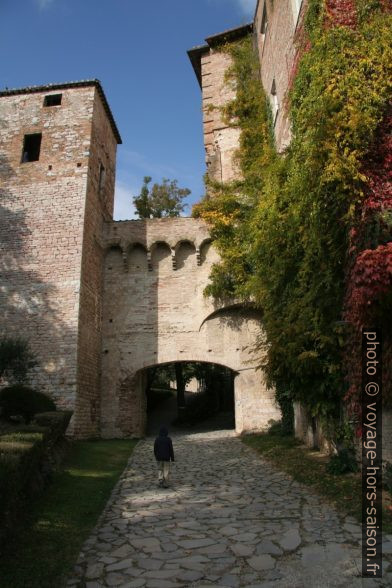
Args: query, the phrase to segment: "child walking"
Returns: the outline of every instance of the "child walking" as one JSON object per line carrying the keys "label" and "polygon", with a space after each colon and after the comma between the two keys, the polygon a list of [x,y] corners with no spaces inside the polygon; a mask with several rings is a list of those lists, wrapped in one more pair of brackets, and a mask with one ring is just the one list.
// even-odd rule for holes
{"label": "child walking", "polygon": [[155,439],[154,448],[154,453],[158,466],[159,487],[168,488],[168,483],[170,471],[170,461],[174,462],[174,454],[172,441],[168,434],[168,430],[165,425],[160,427],[159,436]]}

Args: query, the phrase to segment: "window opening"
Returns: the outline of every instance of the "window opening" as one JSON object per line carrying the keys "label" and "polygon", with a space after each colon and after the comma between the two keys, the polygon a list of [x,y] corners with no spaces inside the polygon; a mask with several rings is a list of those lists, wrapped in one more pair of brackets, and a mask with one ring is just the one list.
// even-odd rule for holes
{"label": "window opening", "polygon": [[61,105],[62,98],[62,94],[51,94],[53,95],[48,95],[44,97],[44,107],[58,106]]}
{"label": "window opening", "polygon": [[28,162],[39,161],[41,143],[42,135],[40,132],[35,134],[28,134],[24,136],[24,142],[22,156],[22,163]]}
{"label": "window opening", "polygon": [[105,181],[105,169],[103,165],[101,163],[100,165],[99,174],[99,178],[98,189],[100,193],[102,191]]}
{"label": "window opening", "polygon": [[278,98],[277,99],[276,87],[275,78],[272,83],[271,92],[270,98],[271,102],[273,117],[273,124],[275,124],[277,117],[279,109]]}

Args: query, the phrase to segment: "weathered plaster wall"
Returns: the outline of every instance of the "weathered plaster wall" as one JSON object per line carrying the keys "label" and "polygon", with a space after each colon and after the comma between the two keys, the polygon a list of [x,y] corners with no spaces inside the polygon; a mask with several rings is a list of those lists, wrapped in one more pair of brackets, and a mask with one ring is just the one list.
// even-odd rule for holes
{"label": "weathered plaster wall", "polygon": [[203,361],[221,364],[238,372],[235,388],[236,426],[238,432],[263,428],[271,418],[278,418],[279,412],[273,401],[273,391],[267,391],[261,372],[255,370],[256,359],[249,350],[260,327],[259,317],[252,311],[235,308],[219,309],[203,296],[212,264],[219,258],[211,245],[206,225],[197,218],[168,219],[106,223],[105,239],[108,249],[105,264],[103,320],[102,399],[101,421],[102,433],[106,437],[143,434],[145,422],[145,401],[143,383],[143,368],[176,361]]}

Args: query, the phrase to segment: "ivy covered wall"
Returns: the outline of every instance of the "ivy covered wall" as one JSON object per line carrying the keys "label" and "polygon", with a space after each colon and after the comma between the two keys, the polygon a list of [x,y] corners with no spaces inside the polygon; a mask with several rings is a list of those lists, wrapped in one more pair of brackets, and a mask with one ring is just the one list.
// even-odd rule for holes
{"label": "ivy covered wall", "polygon": [[297,32],[297,57],[291,77],[291,88],[288,97],[292,130],[292,142],[283,156],[276,152],[269,104],[258,76],[259,66],[251,37],[220,47],[234,58],[227,77],[236,82],[236,98],[225,107],[224,115],[232,125],[241,128],[240,145],[237,156],[243,179],[224,184],[207,181],[207,196],[193,211],[209,223],[222,262],[213,267],[206,293],[218,299],[233,298],[255,301],[261,311],[267,336],[267,358],[264,366],[270,382],[276,386],[278,401],[299,400],[315,415],[330,420],[337,418],[343,403],[353,415],[358,414],[360,386],[360,335],[362,326],[382,326],[384,337],[384,399],[391,404],[392,314],[392,199],[391,186],[392,10],[389,2],[382,0],[309,0],[304,22]]}

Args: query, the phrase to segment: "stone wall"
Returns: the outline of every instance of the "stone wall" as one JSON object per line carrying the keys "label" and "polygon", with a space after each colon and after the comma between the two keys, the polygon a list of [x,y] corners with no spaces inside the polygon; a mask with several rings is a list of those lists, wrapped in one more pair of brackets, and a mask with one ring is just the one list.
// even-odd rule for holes
{"label": "stone wall", "polygon": [[89,163],[89,173],[87,186],[83,236],[80,295],[78,341],[78,371],[77,375],[78,393],[75,415],[75,435],[84,436],[99,434],[100,398],[101,346],[102,297],[104,252],[101,242],[104,222],[112,219],[114,200],[115,168],[117,141],[103,107],[100,97],[96,92],[94,102]]}
{"label": "stone wall", "polygon": [[[72,428],[76,422],[75,432],[79,435],[90,435],[97,431],[95,419],[98,389],[97,380],[99,352],[100,292],[102,288],[100,236],[103,215],[109,219],[112,213],[115,152],[114,134],[103,108],[102,96],[95,83],[63,85],[0,93],[0,176],[1,180],[0,197],[0,331],[4,334],[23,337],[29,341],[39,363],[33,374],[32,384],[53,397],[58,407],[75,410]],[[23,162],[24,135],[40,133],[42,137],[38,160]],[[97,166],[99,160],[105,161],[108,172],[106,188],[98,196],[96,184]],[[61,105],[44,106],[45,96],[61,94]]]}
{"label": "stone wall", "polygon": [[203,110],[203,127],[207,169],[212,179],[222,182],[231,181],[239,176],[239,169],[234,159],[234,155],[239,145],[240,130],[227,125],[223,118],[221,109],[235,97],[235,88],[232,83],[225,80],[225,75],[232,62],[231,56],[221,50],[210,48],[201,58],[201,74]]}
{"label": "stone wall", "polygon": [[139,436],[144,434],[145,418],[144,369],[155,365],[179,361],[199,361],[220,364],[236,371],[235,395],[236,428],[238,432],[264,429],[271,418],[279,418],[279,411],[273,400],[274,392],[267,389],[261,372],[255,369],[259,357],[253,357],[250,350],[261,327],[260,318],[252,309],[245,309],[235,305],[219,308],[203,295],[212,264],[219,258],[210,242],[207,226],[201,220],[189,218],[142,220],[107,223],[105,237],[107,248],[104,289],[101,428],[104,437],[131,435]]}

